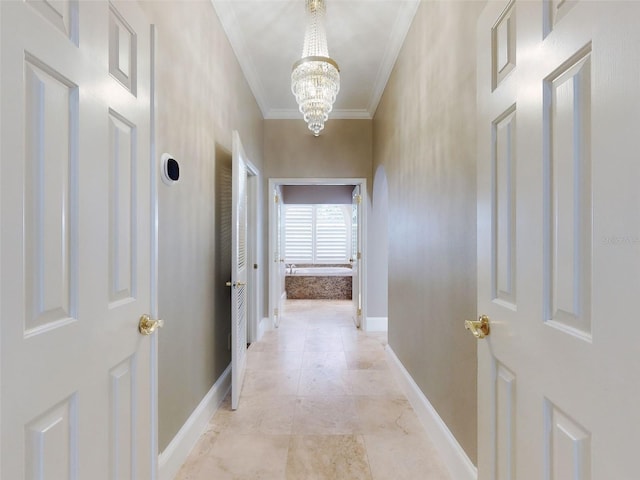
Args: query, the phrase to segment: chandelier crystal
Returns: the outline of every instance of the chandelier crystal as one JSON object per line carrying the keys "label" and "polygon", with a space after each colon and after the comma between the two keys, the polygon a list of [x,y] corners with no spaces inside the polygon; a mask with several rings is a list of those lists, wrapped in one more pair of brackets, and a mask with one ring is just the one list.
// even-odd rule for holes
{"label": "chandelier crystal", "polygon": [[302,58],[294,63],[291,78],[291,88],[304,119],[315,136],[319,135],[331,111],[340,87],[339,67],[335,61],[329,57],[324,23],[325,7],[324,0],[306,0],[307,23],[305,34]]}

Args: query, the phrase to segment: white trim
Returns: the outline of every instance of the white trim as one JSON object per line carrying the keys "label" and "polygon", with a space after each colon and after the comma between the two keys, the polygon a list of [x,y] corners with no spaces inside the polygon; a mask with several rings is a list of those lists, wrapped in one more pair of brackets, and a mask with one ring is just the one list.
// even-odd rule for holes
{"label": "white trim", "polygon": [[[158,170],[157,149],[157,133],[156,129],[157,121],[156,56],[157,30],[156,24],[150,24],[150,31],[150,142],[150,194],[151,198],[150,247],[150,309],[149,314],[154,318],[159,318],[158,283],[158,184],[157,174]],[[158,476],[158,434],[159,430],[158,403],[159,394],[158,385],[158,332],[151,337],[150,358],[150,391],[151,402],[150,406],[151,428],[151,479],[156,480]]]}
{"label": "white trim", "polygon": [[453,478],[457,480],[477,480],[478,476],[477,468],[466,454],[454,436],[393,351],[388,344],[386,350],[387,358],[392,372],[415,411],[420,421],[430,437]]}
{"label": "white trim", "polygon": [[263,317],[258,326],[258,341],[263,337],[264,333],[273,329],[273,325],[270,318],[268,317]]}
{"label": "white trim", "polygon": [[[247,159],[248,176],[247,181],[248,230],[247,228],[249,251],[249,266],[248,279],[254,287],[250,292],[248,311],[247,340],[251,342],[259,340],[260,335],[258,331],[261,319],[263,282],[262,281],[262,257],[263,245],[262,236],[258,234],[262,223],[262,177],[259,170]],[[255,264],[259,268],[253,268]]]}
{"label": "white trim", "polygon": [[275,325],[277,320],[273,316],[274,309],[279,306],[274,304],[278,301],[274,278],[276,273],[274,265],[278,265],[277,254],[274,250],[276,242],[276,229],[274,224],[276,220],[275,206],[271,193],[278,187],[282,185],[360,185],[360,193],[363,200],[361,206],[362,241],[361,246],[362,260],[359,273],[361,284],[362,306],[362,320],[367,319],[367,262],[367,221],[369,200],[367,188],[367,179],[362,177],[354,178],[318,178],[268,178],[269,198],[269,215],[268,219],[269,231],[269,243],[268,247],[269,253],[269,276],[270,282],[269,305],[269,313]]}
{"label": "white trim", "polygon": [[159,480],[173,480],[179,470],[186,460],[189,454],[205,430],[210,420],[230,390],[231,386],[231,365],[229,365],[200,403],[164,451],[159,455]]}
{"label": "white trim", "polygon": [[388,332],[388,317],[367,317],[365,322],[367,332]]}

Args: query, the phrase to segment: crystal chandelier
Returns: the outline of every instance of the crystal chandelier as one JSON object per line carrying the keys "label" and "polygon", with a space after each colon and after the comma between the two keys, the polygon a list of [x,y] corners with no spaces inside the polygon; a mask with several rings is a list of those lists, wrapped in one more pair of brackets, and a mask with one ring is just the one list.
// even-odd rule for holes
{"label": "crystal chandelier", "polygon": [[315,136],[319,135],[331,111],[340,87],[339,67],[335,61],[329,57],[324,23],[325,7],[324,0],[306,0],[307,21],[302,58],[294,63],[291,78],[291,88],[304,119]]}

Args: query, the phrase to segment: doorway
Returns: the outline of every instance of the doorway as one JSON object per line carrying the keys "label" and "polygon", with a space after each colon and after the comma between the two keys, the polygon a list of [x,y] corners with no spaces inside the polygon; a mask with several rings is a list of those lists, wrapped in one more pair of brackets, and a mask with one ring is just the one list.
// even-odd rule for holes
{"label": "doorway", "polygon": [[[366,200],[367,196],[366,179],[362,178],[333,178],[329,179],[307,178],[278,178],[269,180],[269,281],[269,311],[270,327],[278,327],[283,305],[286,295],[284,278],[286,274],[287,260],[283,254],[283,204],[283,186],[338,186],[349,187],[349,204],[354,200],[352,192],[355,187],[361,200],[356,211],[355,224],[359,233],[366,232]],[[357,235],[357,246],[350,259],[355,265],[359,274],[353,277],[352,290],[356,292],[352,315],[355,325],[360,328],[366,329],[366,243],[364,235]]]}

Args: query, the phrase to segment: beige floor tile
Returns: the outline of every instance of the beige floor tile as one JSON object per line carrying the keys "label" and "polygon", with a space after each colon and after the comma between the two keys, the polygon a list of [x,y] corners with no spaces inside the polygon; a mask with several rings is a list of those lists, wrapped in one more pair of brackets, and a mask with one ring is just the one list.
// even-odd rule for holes
{"label": "beige floor tile", "polygon": [[374,396],[400,396],[402,393],[389,370],[349,370],[348,375],[351,395]]}
{"label": "beige floor tile", "polygon": [[302,369],[320,369],[343,370],[347,370],[347,364],[345,354],[344,352],[304,352],[302,359]]}
{"label": "beige floor tile", "polygon": [[228,423],[225,413],[219,410],[214,417],[203,434],[194,447],[186,461],[182,466],[175,478],[177,480],[203,480],[202,470],[207,462],[216,441],[219,437],[223,430],[227,427]]}
{"label": "beige floor tile", "polygon": [[300,376],[300,369],[272,370],[251,370],[247,369],[245,375],[244,384],[242,390],[242,396],[265,395],[271,396],[278,395],[296,395]]}
{"label": "beige floor tile", "polygon": [[227,428],[234,433],[243,434],[251,434],[257,432],[265,434],[282,435],[289,435],[291,434],[296,403],[296,396],[274,396],[262,395],[260,396],[242,396],[240,407],[235,411],[230,412],[229,418],[227,421]]}
{"label": "beige floor tile", "polygon": [[324,323],[326,322],[322,322],[318,325],[314,324],[310,325],[306,328],[306,337],[332,337],[340,341],[342,334],[342,328],[344,328],[340,326],[328,325]]}
{"label": "beige floor tile", "polygon": [[272,350],[254,351],[251,347],[247,354],[247,369],[254,370],[287,370],[300,369],[302,363],[303,351],[276,351]]}
{"label": "beige floor tile", "polygon": [[357,415],[355,399],[350,396],[328,396],[326,397],[300,397],[296,406],[293,428],[293,434],[300,435],[339,435],[359,433],[360,429],[359,420]]}
{"label": "beige floor tile", "polygon": [[340,337],[311,336],[306,339],[304,346],[304,350],[307,352],[311,351],[318,352],[343,352],[343,345]]}
{"label": "beige floor tile", "polygon": [[344,329],[342,336],[343,345],[345,351],[356,350],[372,350],[380,352],[384,352],[385,344],[384,340],[381,338],[368,335],[359,330]]}
{"label": "beige floor tile", "polygon": [[366,349],[362,350],[350,350],[345,352],[345,356],[347,368],[353,370],[387,370],[388,366],[385,354],[382,349],[377,349],[369,350]]}
{"label": "beige floor tile", "polygon": [[290,437],[285,435],[268,435],[256,433],[247,435],[227,432],[222,434],[219,440],[199,468],[195,476],[188,480],[255,480],[262,479],[266,480],[285,479],[286,466]]}
{"label": "beige floor tile", "polygon": [[288,351],[297,352],[295,351],[303,352],[305,347],[306,334],[303,330],[299,332],[288,333],[282,333],[274,338],[265,340],[263,339],[251,345],[250,349],[257,352]]}
{"label": "beige floor tile", "polygon": [[353,435],[339,436],[323,436],[292,436],[290,442],[286,473],[287,480],[367,480],[372,479],[365,447],[362,437]]}
{"label": "beige floor tile", "polygon": [[356,408],[362,433],[367,434],[420,434],[424,430],[418,418],[413,409],[405,397],[401,396],[396,397],[372,396],[366,396],[364,397],[356,397]]}
{"label": "beige floor tile", "polygon": [[344,396],[350,393],[350,386],[346,369],[314,368],[312,369],[303,369],[301,373],[298,391],[298,396]]}
{"label": "beige floor tile", "polygon": [[364,435],[373,480],[414,480],[418,479],[431,480],[452,480],[433,445],[424,433],[420,432],[419,434],[396,434]]}
{"label": "beige floor tile", "polygon": [[386,479],[449,480],[447,473],[406,398],[402,395],[389,370],[384,349],[387,341],[385,333],[367,334],[353,326],[351,301],[328,301],[298,300],[286,302],[279,327],[265,333],[261,341],[253,343],[248,352],[246,374],[238,411],[231,411],[229,396],[223,402],[176,478],[180,480],[286,480],[328,479],[333,480]]}

